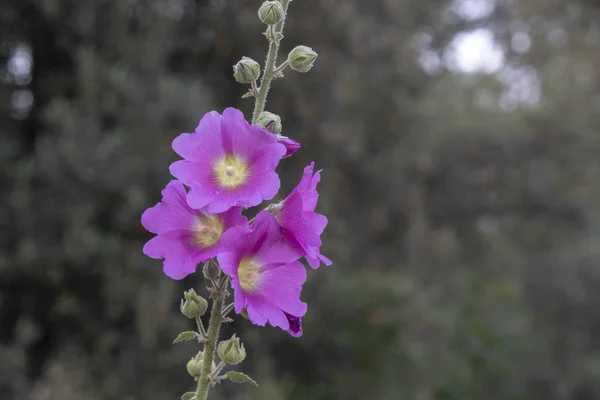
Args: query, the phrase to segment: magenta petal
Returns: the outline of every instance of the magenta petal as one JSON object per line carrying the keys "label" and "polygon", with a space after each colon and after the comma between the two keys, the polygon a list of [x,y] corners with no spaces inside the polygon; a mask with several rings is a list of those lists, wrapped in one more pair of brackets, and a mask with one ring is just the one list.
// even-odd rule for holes
{"label": "magenta petal", "polygon": [[248,300],[247,310],[249,319],[254,323],[263,326],[267,321],[273,326],[277,326],[284,330],[289,329],[289,322],[282,310],[267,300],[261,297],[249,297]]}
{"label": "magenta petal", "polygon": [[189,253],[182,243],[169,237],[163,235],[159,235],[147,242],[143,249],[143,253],[152,258],[160,259],[165,258],[163,269],[166,275],[173,279],[177,280],[181,279],[190,274],[195,272],[197,266],[199,261],[194,255]]}
{"label": "magenta petal", "polygon": [[275,219],[268,211],[263,210],[255,217],[255,221],[253,227],[254,231],[253,238],[253,249],[255,256],[263,262],[268,264],[285,263],[291,263],[297,260],[302,256],[297,249],[293,247],[283,235]]}
{"label": "magenta petal", "polygon": [[284,145],[286,149],[286,153],[285,153],[284,157],[288,157],[296,152],[301,148],[300,144],[296,141],[290,138],[284,136],[278,135],[277,137],[279,143]]}
{"label": "magenta petal", "polygon": [[151,208],[147,209],[142,215],[142,224],[144,228],[153,233],[158,234],[173,230],[188,229],[194,217],[194,212],[187,205],[185,201],[186,193],[182,183],[175,181],[171,181],[162,192],[163,197],[160,203]]}
{"label": "magenta petal", "polygon": [[318,235],[322,234],[328,222],[327,218],[324,215],[312,212],[303,212],[303,216],[308,226],[310,226]]}
{"label": "magenta petal", "polygon": [[298,317],[285,313],[284,313],[288,319],[289,324],[290,328],[286,331],[291,335],[294,337],[298,337],[302,336],[303,332],[302,327],[302,318]]}
{"label": "magenta petal", "polygon": [[304,211],[314,211],[318,200],[317,184],[319,183],[320,179],[320,171],[316,172],[313,176],[314,161],[309,166],[305,167],[301,180],[298,185],[297,188],[302,198]]}
{"label": "magenta petal", "polygon": [[279,265],[273,268],[267,269],[263,274],[261,282],[261,287],[264,292],[264,297],[281,309],[286,312],[297,316],[301,316],[305,314],[307,310],[307,304],[300,301],[300,288],[306,280],[306,271],[304,267],[301,263],[296,261],[292,263]]}

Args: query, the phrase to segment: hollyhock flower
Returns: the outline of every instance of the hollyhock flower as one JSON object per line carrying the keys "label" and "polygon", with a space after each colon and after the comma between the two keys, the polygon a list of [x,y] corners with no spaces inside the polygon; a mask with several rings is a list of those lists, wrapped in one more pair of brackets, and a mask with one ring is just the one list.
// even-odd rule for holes
{"label": "hollyhock flower", "polygon": [[177,161],[170,166],[171,174],[189,187],[190,191],[187,196],[187,203],[194,209],[206,208],[209,213],[217,213],[222,212],[234,206],[249,207],[257,205],[263,201],[273,198],[279,189],[280,181],[275,169],[287,150],[283,144],[278,143],[276,136],[257,126],[250,126],[240,111],[233,108],[226,108],[222,116],[213,111],[204,116],[193,134],[183,133],[173,141],[172,147],[184,160]]}
{"label": "hollyhock flower", "polygon": [[297,259],[302,256],[293,248],[282,234],[273,216],[266,211],[262,211],[256,217],[251,231],[242,227],[233,227],[222,238],[224,250],[216,256],[224,273],[231,277],[231,283],[234,293],[234,305],[236,313],[241,313],[245,309],[249,319],[256,325],[264,326],[267,322],[297,336],[302,333],[298,319],[306,313],[307,305],[299,299],[301,288],[306,279],[306,269]]}
{"label": "hollyhock flower", "polygon": [[154,259],[164,259],[164,271],[166,275],[174,279],[181,279],[195,271],[198,264],[207,261],[216,256],[221,249],[221,236],[230,228],[238,225],[247,226],[247,219],[241,214],[241,207],[234,207],[221,214],[210,214],[204,211],[191,209],[186,202],[186,192],[184,187],[179,181],[171,181],[162,192],[162,200],[155,206],[146,210],[142,216],[142,225],[149,231],[158,235],[147,242],[143,249],[143,253]]}
{"label": "hollyhock flower", "polygon": [[320,237],[327,223],[327,218],[323,215],[314,212],[319,197],[316,187],[320,179],[320,170],[313,174],[314,162],[305,168],[300,182],[297,187],[293,189],[289,196],[280,203],[279,207],[276,207],[275,217],[280,226],[283,233],[296,247],[302,249],[304,255],[308,263],[312,268],[317,269],[322,261],[326,265],[330,265],[333,263],[328,258],[320,254],[321,241]]}
{"label": "hollyhock flower", "polygon": [[279,143],[283,144],[286,148],[286,152],[284,156],[285,157],[287,157],[291,155],[300,149],[300,144],[296,141],[292,139],[285,136],[279,135],[277,135],[278,141]]}

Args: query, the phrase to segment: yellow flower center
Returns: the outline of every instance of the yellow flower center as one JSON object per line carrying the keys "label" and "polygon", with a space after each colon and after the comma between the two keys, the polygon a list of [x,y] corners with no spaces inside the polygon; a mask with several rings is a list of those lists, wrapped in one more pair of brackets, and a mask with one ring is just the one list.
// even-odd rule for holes
{"label": "yellow flower center", "polygon": [[213,164],[213,170],[214,176],[219,186],[229,189],[234,189],[240,186],[246,182],[249,176],[249,171],[248,166],[244,159],[241,158],[234,155],[228,155],[221,158]]}
{"label": "yellow flower center", "polygon": [[241,288],[246,292],[252,292],[256,290],[259,285],[259,281],[261,273],[261,267],[255,264],[251,258],[244,258],[240,263],[238,269],[238,277]]}
{"label": "yellow flower center", "polygon": [[209,216],[201,215],[197,217],[194,229],[194,239],[197,245],[207,248],[217,244],[224,230],[224,225],[220,218],[216,216]]}

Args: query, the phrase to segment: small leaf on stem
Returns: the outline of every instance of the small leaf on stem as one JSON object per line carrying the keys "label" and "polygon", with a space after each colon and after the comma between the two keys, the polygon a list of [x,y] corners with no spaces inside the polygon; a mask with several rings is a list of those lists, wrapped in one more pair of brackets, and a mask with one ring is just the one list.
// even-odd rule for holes
{"label": "small leaf on stem", "polygon": [[237,383],[249,383],[253,385],[258,387],[258,384],[251,378],[247,375],[243,373],[235,371],[228,371],[223,377],[223,378],[230,379],[232,382]]}
{"label": "small leaf on stem", "polygon": [[193,331],[187,331],[179,334],[175,340],[174,339],[173,344],[179,343],[195,339],[199,339],[200,338],[199,334]]}
{"label": "small leaf on stem", "polygon": [[195,392],[187,392],[181,396],[181,400],[194,400],[195,398]]}

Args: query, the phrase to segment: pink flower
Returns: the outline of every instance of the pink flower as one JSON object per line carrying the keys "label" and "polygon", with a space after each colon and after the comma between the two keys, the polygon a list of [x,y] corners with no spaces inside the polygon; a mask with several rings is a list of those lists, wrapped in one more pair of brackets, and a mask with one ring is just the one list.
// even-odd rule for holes
{"label": "pink flower", "polygon": [[213,213],[222,212],[234,206],[251,207],[274,197],[280,186],[280,181],[275,169],[281,159],[286,153],[285,145],[279,143],[276,136],[257,126],[250,126],[240,111],[233,108],[226,108],[222,116],[213,111],[204,116],[193,134],[183,133],[172,142],[173,149],[185,159],[174,163],[170,167],[171,174],[189,187],[190,191],[187,196],[187,202],[192,208],[199,209],[205,207],[208,212]]}
{"label": "pink flower", "polygon": [[314,212],[319,197],[316,187],[320,179],[320,170],[313,174],[314,162],[305,168],[300,182],[296,188],[294,188],[288,197],[282,201],[280,210],[276,212],[275,217],[280,226],[283,233],[294,246],[301,249],[308,263],[312,268],[317,269],[322,261],[326,265],[330,265],[333,263],[328,258],[320,254],[321,241],[320,236],[327,224],[327,218],[323,215]]}
{"label": "pink flower", "polygon": [[252,230],[240,226],[230,229],[223,238],[224,250],[217,256],[220,265],[225,274],[231,277],[231,284],[234,291],[234,308],[238,314],[245,308],[250,320],[257,325],[264,326],[266,322],[297,335],[301,334],[298,323],[300,317],[306,313],[308,305],[300,300],[300,291],[306,279],[306,270],[298,260],[301,255],[291,246],[281,232],[273,216],[266,211],[262,211],[256,217]]}
{"label": "pink flower", "polygon": [[242,225],[247,226],[247,220],[241,213],[241,208],[235,207],[221,214],[211,214],[190,208],[186,202],[186,192],[182,184],[177,181],[171,181],[162,192],[163,198],[157,205],[146,210],[142,216],[142,225],[149,231],[158,235],[145,244],[142,252],[151,258],[164,259],[164,271],[166,275],[174,279],[181,279],[195,271],[198,264],[207,261],[216,256],[221,249],[221,237],[231,226]]}
{"label": "pink flower", "polygon": [[287,157],[291,155],[300,149],[300,144],[296,141],[292,139],[285,136],[279,135],[277,135],[278,141],[279,143],[283,144],[286,148],[286,152],[284,156],[285,157]]}

